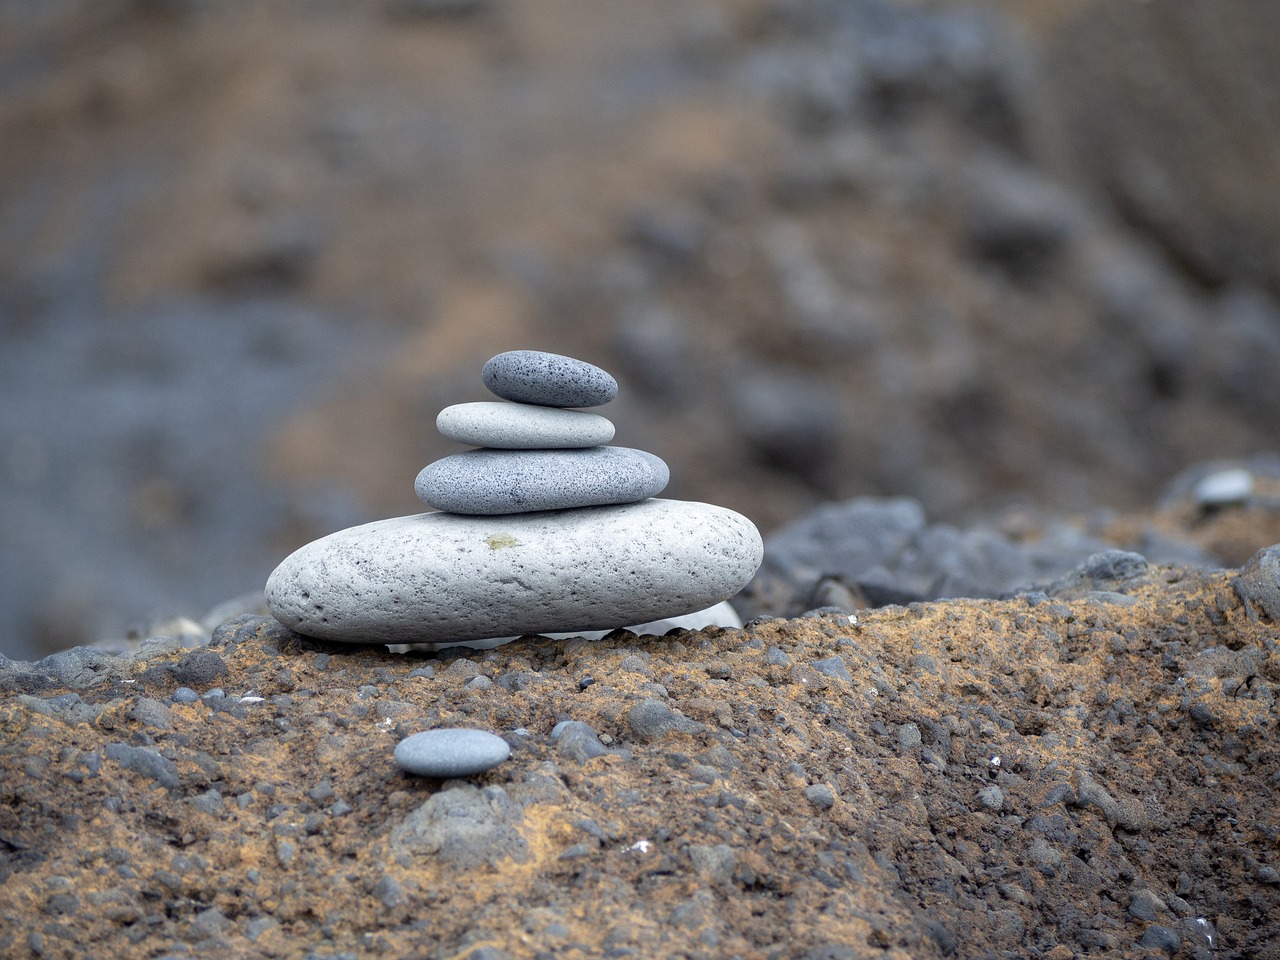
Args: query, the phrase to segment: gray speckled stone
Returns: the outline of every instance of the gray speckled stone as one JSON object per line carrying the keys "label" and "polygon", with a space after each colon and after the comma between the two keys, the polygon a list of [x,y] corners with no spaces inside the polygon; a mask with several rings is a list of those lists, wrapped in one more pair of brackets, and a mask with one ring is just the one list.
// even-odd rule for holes
{"label": "gray speckled stone", "polygon": [[449,439],[480,447],[506,449],[588,448],[608,443],[614,436],[614,426],[608,419],[595,414],[559,408],[507,402],[475,402],[449,406],[441,411],[436,422],[438,431]]}
{"label": "gray speckled stone", "polygon": [[475,729],[447,728],[426,731],[414,734],[401,741],[395,748],[394,757],[398,766],[407,772],[427,777],[444,778],[471,776],[493,768],[507,759],[510,754],[510,748],[506,741],[491,733]]}
{"label": "gray speckled stone", "polygon": [[762,560],[763,546],[757,529],[747,518],[721,507],[695,502],[649,499],[636,504],[485,518],[433,513],[380,521],[340,531],[306,545],[284,560],[267,580],[266,600],[276,618],[294,630],[317,638],[360,643],[412,643],[486,639],[514,635],[610,629],[699,611],[735,595],[751,578]]}
{"label": "gray speckled stone", "polygon": [[489,516],[636,502],[659,494],[669,482],[669,469],[661,459],[647,452],[623,447],[603,446],[577,450],[475,450],[449,456],[426,466],[414,482],[417,495],[427,505],[450,513]]}
{"label": "gray speckled stone", "polygon": [[517,350],[499,354],[487,361],[482,370],[482,379],[487,388],[496,395],[510,401],[554,407],[591,407],[607,403],[616,398],[618,387],[614,378],[601,368],[580,360],[556,354],[529,350]]}

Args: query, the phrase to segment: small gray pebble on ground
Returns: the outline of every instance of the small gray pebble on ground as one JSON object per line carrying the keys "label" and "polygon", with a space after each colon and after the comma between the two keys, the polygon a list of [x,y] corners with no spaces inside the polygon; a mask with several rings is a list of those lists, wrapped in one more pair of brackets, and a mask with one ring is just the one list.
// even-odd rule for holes
{"label": "small gray pebble on ground", "polygon": [[1148,927],[1139,941],[1139,945],[1151,949],[1163,950],[1171,956],[1177,953],[1182,947],[1182,938],[1178,933],[1167,927],[1157,924]]}
{"label": "small gray pebble on ground", "polygon": [[819,809],[827,810],[833,807],[835,803],[835,794],[827,784],[814,784],[804,790],[805,797]]}
{"label": "small gray pebble on ground", "polygon": [[163,730],[168,730],[172,728],[172,717],[170,709],[167,705],[157,700],[146,697],[139,697],[134,704],[133,711],[134,719],[141,724]]}
{"label": "small gray pebble on ground", "polygon": [[202,650],[186,655],[171,667],[173,679],[182,685],[193,687],[203,686],[228,675],[228,668],[219,653],[211,650]]}
{"label": "small gray pebble on ground", "polygon": [[851,681],[851,675],[842,658],[838,656],[833,656],[829,658],[812,661],[810,665],[815,671],[826,676],[846,681]]}
{"label": "small gray pebble on ground", "polygon": [[482,730],[458,728],[446,728],[416,733],[402,740],[395,748],[394,755],[397,765],[409,773],[442,779],[475,775],[491,769],[506,760],[510,754],[510,748],[506,741],[494,734]]}
{"label": "small gray pebble on ground", "polygon": [[551,740],[557,744],[557,753],[562,757],[584,763],[595,757],[603,755],[608,752],[601,742],[597,731],[584,721],[566,720],[556,724],[551,733]]}
{"label": "small gray pebble on ground", "polygon": [[640,739],[646,741],[654,740],[673,732],[684,733],[697,733],[703,729],[701,724],[674,711],[664,703],[653,699],[646,699],[629,710],[627,714],[627,723],[634,734]]}
{"label": "small gray pebble on ground", "polygon": [[985,808],[994,811],[998,811],[1002,808],[1004,801],[1004,796],[1003,792],[999,786],[995,784],[990,784],[979,793],[978,798],[980,804]]}
{"label": "small gray pebble on ground", "polygon": [[379,900],[389,909],[398,906],[405,898],[403,887],[394,877],[385,874],[373,888],[372,893]]}
{"label": "small gray pebble on ground", "polygon": [[896,731],[898,740],[901,746],[905,749],[909,750],[914,749],[922,744],[922,735],[918,726],[914,723],[903,723],[898,726]]}
{"label": "small gray pebble on ground", "polygon": [[1161,914],[1168,910],[1168,906],[1151,891],[1146,889],[1141,889],[1132,894],[1128,908],[1129,915],[1140,920],[1154,920]]}
{"label": "small gray pebble on ground", "polygon": [[688,853],[698,877],[705,882],[727,884],[731,882],[736,864],[736,854],[733,848],[726,844],[707,845],[697,844],[689,846]]}
{"label": "small gray pebble on ground", "polygon": [[1079,568],[1082,575],[1094,581],[1111,581],[1132,579],[1143,575],[1148,570],[1149,564],[1145,557],[1137,553],[1119,550],[1106,550],[1089,556]]}
{"label": "small gray pebble on ground", "polygon": [[156,781],[166,788],[175,789],[180,785],[177,765],[154,750],[142,747],[136,747],[120,742],[108,744],[104,752],[106,758],[117,762],[124,768]]}

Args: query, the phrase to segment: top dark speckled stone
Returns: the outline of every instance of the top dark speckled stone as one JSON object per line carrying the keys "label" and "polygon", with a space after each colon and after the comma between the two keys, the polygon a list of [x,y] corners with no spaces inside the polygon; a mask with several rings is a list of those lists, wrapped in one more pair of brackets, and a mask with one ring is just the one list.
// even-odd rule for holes
{"label": "top dark speckled stone", "polygon": [[556,354],[530,350],[515,350],[496,355],[485,364],[482,371],[482,379],[488,389],[501,398],[515,402],[555,407],[591,407],[608,403],[617,396],[618,386],[614,378],[604,370],[587,362]]}

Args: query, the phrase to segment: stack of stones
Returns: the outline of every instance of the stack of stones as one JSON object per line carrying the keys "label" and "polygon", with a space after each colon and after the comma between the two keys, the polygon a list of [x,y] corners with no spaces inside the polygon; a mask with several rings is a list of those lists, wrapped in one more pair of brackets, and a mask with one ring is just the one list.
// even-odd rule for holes
{"label": "stack of stones", "polygon": [[754,524],[734,511],[702,503],[656,499],[669,480],[667,464],[649,452],[607,445],[615,427],[603,416],[569,408],[599,406],[615,398],[618,384],[605,370],[572,358],[535,351],[513,351],[493,357],[482,369],[483,382],[501,401],[454,405],[441,412],[436,425],[445,436],[480,448],[432,462],[417,476],[418,497],[438,512],[381,521],[333,533],[294,552],[270,575],[266,600],[277,618],[295,631],[318,638],[359,643],[444,644],[533,634],[599,631],[696,614],[731,598],[752,578],[762,559],[763,545]]}
{"label": "stack of stones", "polygon": [[661,493],[669,481],[668,465],[650,452],[604,445],[614,436],[614,424],[602,416],[565,408],[602,406],[617,397],[616,380],[601,368],[577,360],[537,351],[511,351],[490,359],[482,369],[482,380],[491,392],[509,402],[466,403],[447,407],[437,417],[437,428],[447,438],[482,448],[444,458],[424,468],[414,485],[419,498],[429,507],[462,515],[502,515],[638,502]]}

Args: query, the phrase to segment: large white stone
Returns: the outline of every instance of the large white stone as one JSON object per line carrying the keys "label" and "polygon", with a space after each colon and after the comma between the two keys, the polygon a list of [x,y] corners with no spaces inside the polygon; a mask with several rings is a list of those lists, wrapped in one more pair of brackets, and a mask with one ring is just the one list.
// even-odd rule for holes
{"label": "large white stone", "polygon": [[435,513],[385,520],[343,530],[304,546],[282,562],[267,580],[266,599],[276,618],[299,633],[327,640],[393,644],[472,640],[527,634],[604,630],[693,613],[732,597],[751,579],[763,558],[761,535],[747,518],[725,508],[694,502],[652,499],[634,504],[487,517]]}

